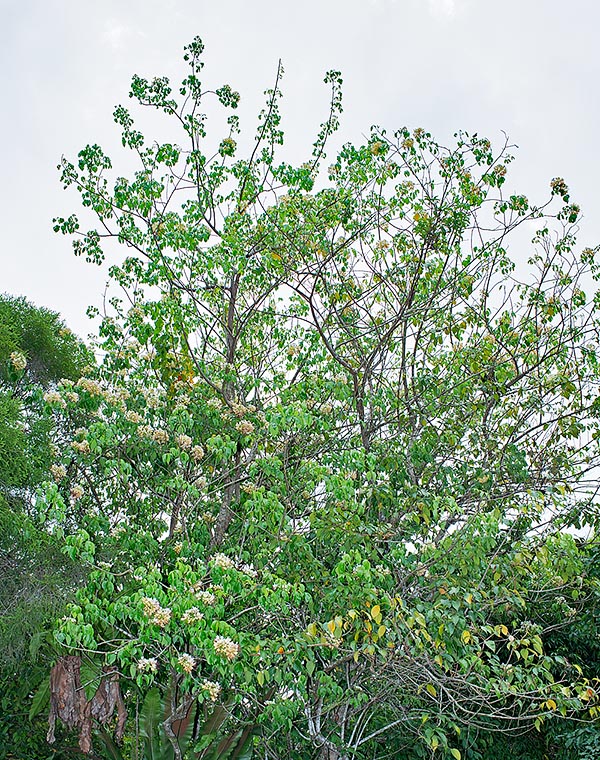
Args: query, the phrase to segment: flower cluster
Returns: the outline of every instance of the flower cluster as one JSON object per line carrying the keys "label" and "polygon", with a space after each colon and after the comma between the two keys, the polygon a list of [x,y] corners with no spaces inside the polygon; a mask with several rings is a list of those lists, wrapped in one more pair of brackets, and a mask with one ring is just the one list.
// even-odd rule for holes
{"label": "flower cluster", "polygon": [[246,420],[240,420],[235,427],[238,432],[242,435],[251,435],[254,430],[254,425],[250,421]]}
{"label": "flower cluster", "polygon": [[138,413],[134,411],[128,410],[125,415],[126,420],[135,424],[138,424],[142,422],[142,416]]}
{"label": "flower cluster", "polygon": [[58,391],[51,390],[46,392],[43,397],[45,402],[49,404],[56,404],[62,407],[66,407],[66,403]]}
{"label": "flower cluster", "polygon": [[176,436],[176,442],[179,448],[186,450],[190,448],[192,444],[192,438],[185,434],[180,434]]}
{"label": "flower cluster", "polygon": [[78,484],[76,484],[71,487],[70,491],[71,497],[75,500],[82,498],[85,492],[82,486]]}
{"label": "flower cluster", "polygon": [[235,567],[235,562],[230,558],[226,555],[222,553],[217,553],[212,557],[212,561],[216,567],[223,569],[229,569]]}
{"label": "flower cluster", "polygon": [[147,616],[150,622],[155,624],[164,629],[169,624],[171,617],[171,608],[163,608],[155,598],[145,597],[142,600],[144,614]]}
{"label": "flower cluster", "polygon": [[78,380],[77,385],[79,387],[86,391],[91,395],[102,396],[103,394],[103,390],[100,384],[96,381],[85,377],[83,377]]}
{"label": "flower cluster", "polygon": [[192,458],[196,461],[200,461],[204,456],[204,452],[203,448],[199,445],[196,445],[192,447],[191,454]]}
{"label": "flower cluster", "polygon": [[158,429],[153,432],[152,437],[156,443],[161,444],[165,444],[169,442],[169,436],[168,432],[162,429]]}
{"label": "flower cluster", "polygon": [[66,393],[65,391],[65,396],[66,400],[72,403],[77,403],[79,400],[79,394],[73,391],[67,391]]}
{"label": "flower cluster", "polygon": [[195,589],[194,587],[193,592],[197,599],[209,607],[215,603],[216,599],[215,595],[209,591],[200,589]]}
{"label": "flower cluster", "polygon": [[182,670],[189,675],[193,670],[195,665],[195,661],[194,657],[189,654],[185,653],[178,657],[177,661]]}
{"label": "flower cluster", "polygon": [[77,451],[82,454],[90,454],[90,445],[87,440],[79,441],[76,440],[71,442],[71,447]]}
{"label": "flower cluster", "polygon": [[217,655],[224,656],[228,661],[233,661],[238,656],[240,648],[238,644],[228,637],[218,636],[214,639],[213,645]]}
{"label": "flower cluster", "polygon": [[140,672],[145,672],[156,673],[158,668],[158,661],[154,658],[140,658],[137,664],[137,667]]}
{"label": "flower cluster", "polygon": [[189,625],[199,621],[204,618],[204,614],[196,607],[192,607],[182,614],[181,620],[184,624]]}
{"label": "flower cluster", "polygon": [[205,679],[201,684],[201,689],[207,692],[209,697],[211,701],[216,702],[219,697],[221,691],[221,687],[218,683],[211,681]]}
{"label": "flower cluster", "polygon": [[62,465],[54,464],[50,466],[50,471],[54,480],[58,483],[66,477],[67,472],[66,468]]}
{"label": "flower cluster", "polygon": [[10,354],[10,361],[13,367],[17,371],[22,371],[26,368],[27,364],[27,360],[24,354],[18,351],[15,351]]}

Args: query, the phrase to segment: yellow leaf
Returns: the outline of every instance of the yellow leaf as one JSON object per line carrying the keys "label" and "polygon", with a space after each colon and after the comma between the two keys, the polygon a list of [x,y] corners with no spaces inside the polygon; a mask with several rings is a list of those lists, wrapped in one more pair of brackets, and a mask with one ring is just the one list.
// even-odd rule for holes
{"label": "yellow leaf", "polygon": [[469,631],[468,630],[464,630],[461,635],[461,639],[464,644],[468,644],[471,640],[471,635]]}
{"label": "yellow leaf", "polygon": [[558,707],[557,706],[556,702],[552,699],[548,699],[545,704],[546,704],[546,707],[550,710],[554,710]]}
{"label": "yellow leaf", "polygon": [[264,686],[265,678],[264,671],[259,671],[256,676],[258,682],[260,686]]}
{"label": "yellow leaf", "polygon": [[313,637],[317,635],[317,627],[315,623],[311,623],[307,628],[307,632],[309,636],[313,636]]}
{"label": "yellow leaf", "polygon": [[470,593],[466,595],[466,598],[467,604],[471,605],[473,600],[473,595]]}
{"label": "yellow leaf", "polygon": [[437,691],[433,684],[429,683],[425,686],[427,691],[431,696],[436,697],[437,695]]}
{"label": "yellow leaf", "polygon": [[374,618],[379,615],[380,615],[380,606],[378,605],[374,605],[371,610],[371,614],[373,618]]}
{"label": "yellow leaf", "polygon": [[451,748],[450,751],[453,757],[457,760],[461,760],[461,752],[456,748]]}
{"label": "yellow leaf", "polygon": [[327,624],[327,627],[331,634],[332,634],[335,632],[336,628],[336,624],[334,620],[330,620]]}
{"label": "yellow leaf", "polygon": [[385,625],[381,625],[378,629],[378,635],[380,639],[385,633],[386,631],[387,630]]}

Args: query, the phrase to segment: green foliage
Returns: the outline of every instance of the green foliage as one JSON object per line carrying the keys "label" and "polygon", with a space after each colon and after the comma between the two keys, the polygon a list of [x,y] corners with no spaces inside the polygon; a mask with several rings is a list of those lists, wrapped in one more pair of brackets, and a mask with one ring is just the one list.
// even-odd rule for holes
{"label": "green foliage", "polygon": [[[131,709],[147,728],[147,752],[170,736],[179,720],[196,710],[190,757],[243,758],[254,748],[268,757],[370,758],[485,757],[499,733],[515,748],[521,734],[541,753],[549,727],[597,718],[597,664],[584,656],[582,635],[596,611],[595,540],[574,539],[573,530],[597,526],[598,407],[597,308],[583,287],[596,279],[595,249],[578,250],[574,229],[580,212],[559,177],[539,205],[508,188],[509,146],[494,151],[489,140],[460,132],[448,149],[421,129],[389,133],[375,127],[363,146],[344,145],[326,170],[324,155],[341,113],[341,78],[330,72],[331,106],[307,160],[297,167],[279,160],[281,66],[259,118],[256,139],[246,158],[238,155],[237,93],[227,86],[209,91],[200,84],[202,42],[186,47],[187,75],[176,93],[166,78],[133,78],[131,96],[171,120],[179,142],[149,143],[124,107],[114,110],[124,147],[136,155],[140,168],[130,177],[111,176],[113,161],[95,144],[60,165],[63,185],[77,187],[88,219],[56,218],[55,230],[73,236],[75,253],[101,263],[115,242],[127,251],[109,270],[121,293],[112,298],[98,337],[104,361],[97,372],[58,384],[45,412],[57,424],[57,476],[38,503],[39,518],[65,535],[65,554],[88,571],[88,580],[53,633],[57,649],[119,666]],[[227,132],[212,139],[205,127],[205,99],[215,95],[227,115]],[[537,229],[531,243],[519,242],[529,261],[520,280],[507,247],[519,229]],[[576,638],[583,649],[578,662],[565,653],[560,636]],[[170,706],[156,737],[158,702]]]}

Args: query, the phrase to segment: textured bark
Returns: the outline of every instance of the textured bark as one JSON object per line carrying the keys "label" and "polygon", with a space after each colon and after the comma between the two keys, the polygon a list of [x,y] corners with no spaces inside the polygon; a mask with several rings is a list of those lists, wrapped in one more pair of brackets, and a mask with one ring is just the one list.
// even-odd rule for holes
{"label": "textured bark", "polygon": [[117,726],[115,734],[115,738],[119,743],[123,737],[127,715],[121,693],[119,682],[119,676],[117,670],[114,666],[105,666],[103,669],[103,675],[99,687],[91,701],[91,716],[103,725],[105,725],[112,719],[116,708],[117,714]]}
{"label": "textured bark", "polygon": [[105,726],[117,710],[117,725],[115,738],[120,742],[124,732],[127,715],[120,690],[118,675],[115,668],[110,666],[104,668],[100,685],[93,698],[88,701],[81,683],[81,658],[73,656],[66,656],[59,659],[50,674],[50,700],[49,729],[46,740],[52,744],[55,740],[55,726],[57,717],[70,729],[79,728],[79,748],[88,755],[92,750],[92,717]]}

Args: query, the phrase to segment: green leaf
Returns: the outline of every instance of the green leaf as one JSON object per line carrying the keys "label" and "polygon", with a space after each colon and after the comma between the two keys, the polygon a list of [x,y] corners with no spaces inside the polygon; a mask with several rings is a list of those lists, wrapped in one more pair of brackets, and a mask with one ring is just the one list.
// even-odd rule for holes
{"label": "green leaf", "polygon": [[33,697],[31,706],[29,712],[29,719],[30,721],[48,707],[50,700],[50,679],[48,676],[40,685]]}

